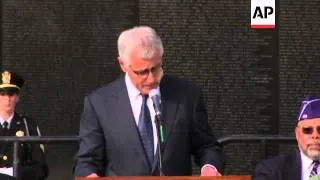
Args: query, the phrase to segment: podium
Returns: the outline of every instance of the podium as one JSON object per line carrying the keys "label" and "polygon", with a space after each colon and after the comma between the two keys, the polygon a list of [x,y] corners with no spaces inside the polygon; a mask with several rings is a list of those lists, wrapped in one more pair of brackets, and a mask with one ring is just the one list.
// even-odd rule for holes
{"label": "podium", "polygon": [[251,176],[223,176],[209,177],[191,176],[149,176],[132,176],[128,177],[120,176],[118,177],[107,177],[93,178],[77,177],[76,180],[251,180]]}

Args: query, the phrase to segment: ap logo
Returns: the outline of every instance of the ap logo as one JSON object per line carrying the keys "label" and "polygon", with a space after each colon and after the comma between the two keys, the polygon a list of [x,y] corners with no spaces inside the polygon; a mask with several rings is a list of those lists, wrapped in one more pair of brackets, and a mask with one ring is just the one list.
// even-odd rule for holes
{"label": "ap logo", "polygon": [[254,28],[275,28],[275,0],[251,0],[251,27]]}

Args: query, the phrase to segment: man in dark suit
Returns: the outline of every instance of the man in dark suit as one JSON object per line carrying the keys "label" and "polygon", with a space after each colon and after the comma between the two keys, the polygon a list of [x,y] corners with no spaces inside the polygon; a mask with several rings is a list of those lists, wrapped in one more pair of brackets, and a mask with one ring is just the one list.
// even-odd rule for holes
{"label": "man in dark suit", "polygon": [[155,112],[152,101],[148,94],[152,91],[161,98],[162,115],[160,120],[164,123],[165,133],[164,142],[161,141],[162,151],[162,171],[164,175],[171,176],[191,175],[192,171],[190,155],[194,155],[196,163],[201,166],[201,175],[214,176],[221,175],[224,164],[220,145],[212,133],[207,121],[207,115],[201,92],[199,88],[186,80],[163,75],[163,46],[160,38],[152,28],[145,26],[140,26],[122,32],[118,40],[119,64],[125,75],[111,83],[96,90],[85,97],[84,108],[80,124],[80,140],[79,149],[75,159],[75,175],[88,177],[109,176],[144,176],[159,175],[158,146],[157,130],[155,120]]}
{"label": "man in dark suit", "polygon": [[298,121],[297,125],[295,129],[295,133],[298,144],[299,149],[288,155],[280,155],[270,159],[262,161],[257,167],[254,174],[253,179],[256,180],[309,180],[312,176],[314,179],[320,170],[319,162],[320,158],[320,97],[316,96],[307,96],[301,103],[300,111],[298,117]]}
{"label": "man in dark suit", "polygon": [[[24,81],[22,77],[15,73],[7,71],[1,71],[0,88],[0,136],[15,136],[19,137],[26,136],[39,136],[40,132],[36,123],[36,122],[27,117],[17,113],[15,111],[16,104],[19,103],[20,91],[24,83]],[[43,150],[39,145],[23,143],[19,148],[19,152],[20,166],[18,174],[21,180],[41,180],[45,179],[48,175],[48,168],[46,164],[44,155]],[[6,174],[12,176],[13,174],[13,144],[1,142],[0,147],[0,174]]]}

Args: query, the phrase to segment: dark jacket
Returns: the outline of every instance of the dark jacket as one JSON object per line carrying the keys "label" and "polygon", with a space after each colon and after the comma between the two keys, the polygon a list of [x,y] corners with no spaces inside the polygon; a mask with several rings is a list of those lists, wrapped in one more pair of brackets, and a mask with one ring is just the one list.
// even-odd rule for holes
{"label": "dark jacket", "polygon": [[297,150],[291,154],[287,155],[280,155],[270,159],[262,161],[256,168],[255,173],[253,177],[253,180],[300,180],[301,178],[301,158],[299,150]]}
{"label": "dark jacket", "polygon": [[[112,83],[97,90],[85,97],[84,108],[80,124],[80,141],[79,150],[76,156],[75,176],[86,176],[94,172],[101,176],[143,176],[158,175],[157,168],[157,161],[155,161],[151,175],[148,169],[148,164],[143,149],[132,111],[124,77],[122,77]],[[221,150],[221,146],[217,141],[212,132],[207,120],[207,114],[200,88],[185,80],[168,76],[164,76],[161,81],[160,85],[161,99],[163,112],[162,119],[164,123],[165,131],[165,138],[162,157],[164,174],[170,176],[186,176],[192,174],[191,155],[194,155],[197,164],[201,166],[205,164],[213,164],[221,173],[224,165],[224,159]]]}
{"label": "dark jacket", "polygon": [[[21,178],[21,180],[41,180],[45,179],[48,175],[48,166],[47,166],[43,150],[39,144],[30,144],[24,143],[20,145],[19,152],[20,166],[20,171],[19,175]],[[25,136],[29,135],[32,136],[38,136],[38,126],[35,121],[31,120],[31,119],[24,116],[18,115],[20,114],[15,113],[10,125],[10,129],[8,131],[4,131],[1,127],[0,130],[0,136],[19,136],[19,134]],[[0,143],[0,167],[13,167],[13,143]]]}

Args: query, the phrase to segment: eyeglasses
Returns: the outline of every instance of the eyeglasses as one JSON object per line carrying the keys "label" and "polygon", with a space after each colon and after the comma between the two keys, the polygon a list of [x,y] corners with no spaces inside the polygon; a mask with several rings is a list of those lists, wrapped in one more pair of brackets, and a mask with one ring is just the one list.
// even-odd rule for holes
{"label": "eyeglasses", "polygon": [[155,75],[159,73],[163,68],[163,64],[159,64],[157,65],[152,67],[148,69],[147,67],[147,69],[139,70],[134,70],[129,64],[129,66],[131,69],[137,76],[144,77],[148,75],[150,74],[148,73],[151,73]]}
{"label": "eyeglasses", "polygon": [[318,127],[302,127],[302,132],[305,134],[312,134],[314,131],[315,129],[319,135],[320,133],[320,126],[316,126]]}

